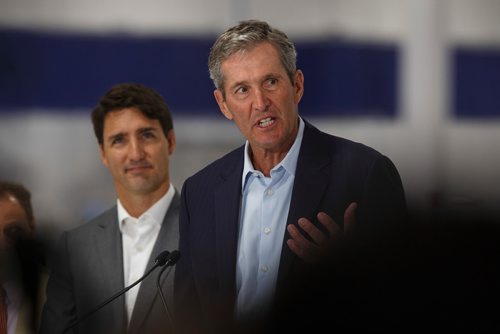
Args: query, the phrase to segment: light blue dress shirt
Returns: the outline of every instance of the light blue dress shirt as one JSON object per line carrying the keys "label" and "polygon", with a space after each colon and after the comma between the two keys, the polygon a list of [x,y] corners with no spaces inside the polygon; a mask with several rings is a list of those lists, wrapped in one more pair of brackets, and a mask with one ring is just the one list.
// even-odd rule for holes
{"label": "light blue dress shirt", "polygon": [[237,260],[236,284],[237,284],[236,318],[240,320],[248,320],[257,318],[269,311],[274,299],[276,282],[279,268],[281,252],[294,181],[297,161],[304,131],[304,122],[299,117],[299,128],[297,136],[292,146],[284,159],[271,170],[270,177],[265,177],[262,172],[255,170],[248,154],[249,146],[248,140],[245,145],[244,166],[242,180],[242,199],[241,203]]}

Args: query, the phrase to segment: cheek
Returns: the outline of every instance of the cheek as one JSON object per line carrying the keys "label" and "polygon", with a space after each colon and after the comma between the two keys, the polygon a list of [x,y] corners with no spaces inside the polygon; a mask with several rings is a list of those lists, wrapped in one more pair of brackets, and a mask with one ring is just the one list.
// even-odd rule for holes
{"label": "cheek", "polygon": [[119,173],[123,170],[124,163],[120,160],[118,156],[114,155],[108,155],[106,158],[105,166],[109,169],[111,173],[115,174],[115,175]]}
{"label": "cheek", "polygon": [[155,164],[168,165],[169,161],[171,148],[170,145],[161,145],[161,147],[158,147],[153,150],[149,151],[149,160]]}
{"label": "cheek", "polygon": [[233,120],[238,128],[241,130],[239,131],[245,132],[245,129],[250,128],[250,121],[247,119],[240,116],[238,117],[234,117]]}
{"label": "cheek", "polygon": [[101,159],[103,163],[108,169],[112,169],[115,165],[119,164],[120,159],[122,154],[121,154],[120,150],[114,149],[108,149],[107,151],[102,153],[101,155]]}

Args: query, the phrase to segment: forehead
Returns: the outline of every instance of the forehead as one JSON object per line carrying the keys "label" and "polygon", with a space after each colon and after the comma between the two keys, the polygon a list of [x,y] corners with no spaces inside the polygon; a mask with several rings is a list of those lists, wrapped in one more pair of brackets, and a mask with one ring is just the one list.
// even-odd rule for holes
{"label": "forehead", "polygon": [[245,80],[249,75],[253,76],[266,75],[272,73],[287,73],[281,61],[280,55],[275,46],[268,42],[262,42],[249,49],[234,53],[223,61],[221,65],[221,70],[226,80],[231,81],[236,81]]}
{"label": "forehead", "polygon": [[0,225],[2,226],[7,223],[12,221],[21,220],[27,220],[27,216],[23,208],[16,198],[10,195],[0,196]]}
{"label": "forehead", "polygon": [[106,116],[104,120],[104,135],[111,135],[122,132],[132,132],[145,127],[161,128],[160,120],[149,118],[145,115],[136,107],[131,107],[117,110],[109,112]]}

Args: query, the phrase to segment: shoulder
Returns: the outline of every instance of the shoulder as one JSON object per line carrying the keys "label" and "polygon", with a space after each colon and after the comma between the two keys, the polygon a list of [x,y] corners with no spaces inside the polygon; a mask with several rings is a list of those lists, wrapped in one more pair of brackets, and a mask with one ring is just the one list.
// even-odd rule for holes
{"label": "shoulder", "polygon": [[117,209],[116,205],[103,212],[97,216],[82,224],[72,229],[66,231],[65,233],[68,237],[77,236],[81,236],[89,233],[93,233],[97,229],[103,228],[108,226],[112,224],[116,224],[117,220]]}
{"label": "shoulder", "polygon": [[341,137],[326,133],[318,129],[306,121],[306,126],[304,131],[303,146],[304,147],[303,151],[307,154],[328,154],[331,158],[342,161],[343,160],[354,162],[359,162],[372,163],[385,157],[381,152],[365,144]]}
{"label": "shoulder", "polygon": [[73,263],[78,263],[78,265],[89,262],[89,259],[94,259],[99,246],[114,242],[120,235],[117,219],[116,205],[104,212],[92,219],[72,229],[64,231],[60,237],[58,242],[56,258],[67,259],[71,258]]}

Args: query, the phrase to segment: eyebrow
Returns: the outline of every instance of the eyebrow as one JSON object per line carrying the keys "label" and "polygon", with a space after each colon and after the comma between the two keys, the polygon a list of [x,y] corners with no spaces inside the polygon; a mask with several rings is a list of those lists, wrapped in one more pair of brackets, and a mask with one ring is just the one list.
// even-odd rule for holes
{"label": "eyebrow", "polygon": [[109,136],[109,137],[106,138],[106,142],[111,143],[113,142],[113,140],[121,137],[125,137],[126,135],[125,133],[121,132],[114,134]]}
{"label": "eyebrow", "polygon": [[[111,135],[107,138],[106,139],[107,142],[111,142],[115,139],[122,137],[126,137],[127,135],[127,134],[123,132],[121,132]],[[144,128],[140,128],[135,131],[136,133],[141,134],[147,132],[156,132],[157,130],[156,128],[152,127],[142,127]]]}
{"label": "eyebrow", "polygon": [[[260,79],[261,83],[263,81],[265,81],[271,78],[282,79],[284,76],[282,74],[273,72],[265,75]],[[235,88],[240,86],[243,85],[248,85],[248,81],[244,80],[243,81],[239,81],[235,83],[229,87],[230,90],[234,90]]]}
{"label": "eyebrow", "polygon": [[236,88],[243,85],[248,85],[248,82],[246,81],[240,81],[235,83],[229,87],[229,90],[232,91]]}
{"label": "eyebrow", "polygon": [[152,131],[153,132],[157,131],[157,129],[153,127],[143,127],[145,128],[140,128],[135,132],[139,133],[143,133]]}
{"label": "eyebrow", "polygon": [[268,74],[263,77],[263,81],[270,79],[270,78],[281,79],[285,77],[286,77],[279,73],[270,73]]}

